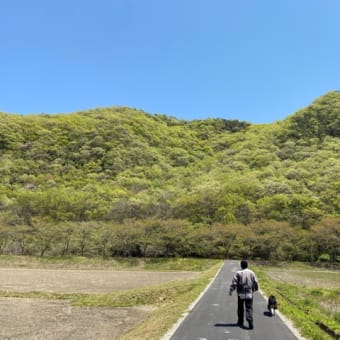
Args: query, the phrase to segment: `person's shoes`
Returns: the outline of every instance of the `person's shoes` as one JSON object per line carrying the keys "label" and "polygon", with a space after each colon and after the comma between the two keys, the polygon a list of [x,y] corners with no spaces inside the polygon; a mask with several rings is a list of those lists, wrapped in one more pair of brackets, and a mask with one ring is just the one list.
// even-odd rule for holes
{"label": "person's shoes", "polygon": [[238,320],[237,323],[238,326],[243,326],[244,325],[243,321]]}
{"label": "person's shoes", "polygon": [[249,329],[254,329],[253,321],[248,321],[249,327]]}

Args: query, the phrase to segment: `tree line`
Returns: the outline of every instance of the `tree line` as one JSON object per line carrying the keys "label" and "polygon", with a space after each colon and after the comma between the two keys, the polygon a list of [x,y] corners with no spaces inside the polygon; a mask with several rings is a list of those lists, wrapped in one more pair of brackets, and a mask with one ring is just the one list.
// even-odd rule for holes
{"label": "tree line", "polygon": [[0,227],[0,254],[44,256],[94,256],[111,257],[120,256],[149,257],[192,257],[215,258],[248,258],[275,261],[303,261],[314,262],[319,261],[336,262],[340,261],[339,242],[340,235],[339,224],[340,220],[326,219],[316,224],[309,230],[293,227],[285,222],[264,221],[250,226],[234,224],[225,225],[219,224],[199,226],[180,220],[160,220],[150,219],[141,221],[127,220],[121,224],[84,222],[55,224],[38,222],[31,226],[24,225],[12,227],[6,226]]}

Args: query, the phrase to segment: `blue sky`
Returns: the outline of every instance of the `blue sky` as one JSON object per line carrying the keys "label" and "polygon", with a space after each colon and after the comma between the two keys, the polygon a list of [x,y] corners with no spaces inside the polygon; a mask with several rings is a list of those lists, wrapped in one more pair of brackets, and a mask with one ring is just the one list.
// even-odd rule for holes
{"label": "blue sky", "polygon": [[332,90],[340,89],[340,0],[93,0],[0,0],[0,111],[10,113],[68,113],[92,108],[118,105],[138,108],[150,113],[162,113],[182,119],[201,119],[212,117],[243,120],[254,123],[269,123],[283,119],[309,104],[318,97]]}

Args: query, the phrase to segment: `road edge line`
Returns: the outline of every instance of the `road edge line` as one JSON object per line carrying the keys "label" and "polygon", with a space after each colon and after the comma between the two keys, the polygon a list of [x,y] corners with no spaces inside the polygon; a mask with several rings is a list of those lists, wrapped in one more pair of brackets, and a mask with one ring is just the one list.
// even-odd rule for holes
{"label": "road edge line", "polygon": [[[285,316],[278,310],[276,310],[275,313],[290,330],[297,338],[299,340],[307,340],[306,338],[302,337],[299,331],[294,325],[292,321]],[[259,291],[260,293],[264,298],[266,301],[268,298],[260,288]]]}
{"label": "road edge line", "polygon": [[220,272],[224,265],[224,260],[223,262],[219,269],[215,275],[208,284],[198,297],[197,297],[195,301],[189,305],[187,310],[184,313],[176,322],[167,332],[164,336],[159,339],[164,340],[169,340],[173,335],[182,323],[198,303],[202,297],[210,287]]}

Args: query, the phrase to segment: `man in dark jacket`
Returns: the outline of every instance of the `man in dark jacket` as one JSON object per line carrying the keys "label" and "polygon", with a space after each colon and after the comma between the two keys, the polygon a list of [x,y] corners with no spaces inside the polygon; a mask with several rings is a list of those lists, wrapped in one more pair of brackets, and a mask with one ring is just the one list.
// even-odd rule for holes
{"label": "man in dark jacket", "polygon": [[243,327],[244,319],[244,306],[246,311],[246,319],[249,324],[249,329],[254,329],[253,318],[253,293],[259,289],[258,285],[258,281],[255,274],[252,270],[248,269],[248,262],[245,260],[241,260],[241,270],[237,271],[233,278],[230,286],[229,295],[232,295],[232,293],[236,288],[238,297],[238,307],[237,311],[238,315],[238,320],[237,324]]}

